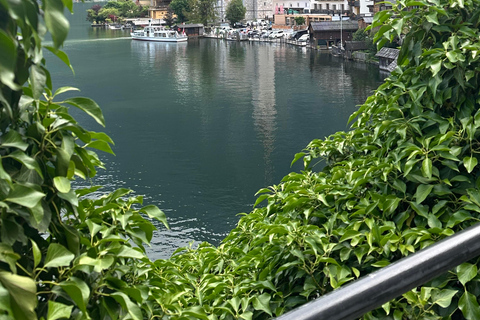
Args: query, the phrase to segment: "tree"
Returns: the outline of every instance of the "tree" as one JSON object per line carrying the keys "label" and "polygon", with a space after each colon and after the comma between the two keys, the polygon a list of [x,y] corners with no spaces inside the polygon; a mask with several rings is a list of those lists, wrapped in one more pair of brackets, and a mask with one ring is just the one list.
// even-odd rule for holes
{"label": "tree", "polygon": [[230,1],[226,9],[226,19],[230,21],[230,25],[233,27],[235,23],[239,22],[245,18],[246,9],[243,5],[243,4],[242,0],[234,0]]}
{"label": "tree", "polygon": [[177,16],[177,23],[182,23],[187,21],[187,15],[189,11],[190,13],[191,8],[190,1],[188,0],[172,0],[169,6]]}
{"label": "tree", "polygon": [[170,6],[167,9],[166,15],[165,15],[164,19],[167,26],[172,26],[174,22],[173,11]]}
{"label": "tree", "polygon": [[305,24],[305,18],[302,16],[297,16],[294,18],[296,25],[301,25]]}
{"label": "tree", "polygon": [[216,17],[216,6],[217,0],[191,0],[190,8],[192,9],[187,13],[187,17],[189,21],[197,23],[201,23],[206,26],[209,21],[215,21]]}
{"label": "tree", "polygon": [[108,19],[115,22],[118,18],[120,16],[120,12],[119,9],[111,7],[108,8],[107,9],[105,5],[100,11],[99,9],[98,18],[101,21],[105,21]]}
{"label": "tree", "polygon": [[99,10],[102,8],[100,5],[96,4],[91,7],[91,8],[87,10],[87,18],[86,16],[87,21],[94,22],[99,22],[98,15]]}

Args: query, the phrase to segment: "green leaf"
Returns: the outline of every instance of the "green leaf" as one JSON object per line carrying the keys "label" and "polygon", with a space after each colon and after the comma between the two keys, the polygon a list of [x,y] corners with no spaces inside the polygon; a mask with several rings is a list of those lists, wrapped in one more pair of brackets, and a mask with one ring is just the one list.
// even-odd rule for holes
{"label": "green leaf", "polygon": [[466,157],[463,159],[463,163],[465,167],[466,168],[468,173],[471,173],[475,167],[478,163],[478,161],[476,157]]}
{"label": "green leaf", "polygon": [[78,207],[78,198],[72,188],[69,192],[65,193],[57,193],[58,197],[67,201],[73,205],[73,206]]}
{"label": "green leaf", "polygon": [[122,308],[130,314],[134,320],[143,320],[143,317],[142,312],[138,305],[132,302],[129,297],[125,294],[121,292],[115,292],[110,295],[122,306]]}
{"label": "green leaf", "polygon": [[419,204],[423,202],[431,192],[434,186],[435,185],[429,185],[422,184],[418,185],[415,195],[416,203]]}
{"label": "green leaf", "polygon": [[55,186],[59,192],[64,193],[68,193],[71,189],[71,184],[69,179],[65,177],[60,176],[56,176],[53,180]]}
{"label": "green leaf", "polygon": [[[67,65],[71,70],[74,75],[75,73],[73,67],[70,62],[68,55],[64,52],[63,51],[50,46],[44,46],[44,48],[45,48],[51,52]],[[58,94],[59,94],[57,89],[54,95],[54,97]],[[74,89],[78,90],[79,89],[73,88]]]}
{"label": "green leaf", "polygon": [[[291,163],[291,166],[293,166],[295,162],[299,161],[298,160],[306,155],[306,153],[302,152],[300,153],[295,154],[294,158]],[[270,189],[269,191],[271,191]]]}
{"label": "green leaf", "polygon": [[86,308],[90,294],[90,290],[85,282],[75,277],[70,277],[69,280],[59,283],[59,285],[70,297],[75,303],[81,311],[83,311],[85,315],[89,316],[88,315]]}
{"label": "green leaf", "polygon": [[20,255],[14,252],[11,246],[5,243],[0,243],[0,261],[2,261],[8,264],[10,268],[11,271],[15,273],[17,272],[16,264],[17,260],[21,259]]}
{"label": "green leaf", "polygon": [[127,246],[123,245],[117,253],[116,252],[117,257],[131,258],[136,259],[143,259],[147,257],[141,252]]}
{"label": "green leaf", "polygon": [[45,0],[44,4],[44,20],[49,32],[51,33],[55,48],[57,49],[61,47],[66,38],[68,34],[69,27],[69,23],[64,14],[64,8],[62,0]]}
{"label": "green leaf", "polygon": [[28,208],[32,208],[36,206],[45,195],[45,194],[37,191],[32,188],[16,184],[15,184],[7,197],[4,201],[8,201],[24,206]]}
{"label": "green leaf", "polygon": [[165,225],[165,227],[169,229],[165,213],[156,206],[152,205],[149,205],[144,207],[139,211],[148,215],[150,218],[155,219],[161,222]]}
{"label": "green leaf", "polygon": [[99,140],[95,140],[85,145],[86,148],[92,148],[109,153],[115,155],[109,144],[107,142]]}
{"label": "green leaf", "polygon": [[55,320],[64,318],[65,319],[69,319],[73,308],[73,305],[68,306],[64,304],[52,301],[48,301],[48,309],[47,320]]}
{"label": "green leaf", "polygon": [[431,64],[430,66],[432,70],[432,77],[435,77],[441,69],[442,65],[442,62],[443,61],[439,60],[436,62]]}
{"label": "green leaf", "polygon": [[99,106],[92,100],[88,98],[82,97],[78,97],[74,98],[66,99],[64,102],[74,106],[82,110],[89,115],[98,123],[103,126],[105,126],[105,122],[102,111],[101,110]]}
{"label": "green leaf", "polygon": [[37,100],[41,98],[44,91],[44,88],[46,83],[47,77],[44,69],[39,66],[35,64],[33,64],[31,68],[31,70],[29,80],[32,91],[33,97],[36,101]]}
{"label": "green leaf", "polygon": [[462,312],[465,319],[470,320],[475,320],[480,319],[480,309],[477,300],[476,296],[471,293],[467,291],[465,291],[465,292],[459,300],[458,305],[459,308]]}
{"label": "green leaf", "polygon": [[35,170],[41,177],[43,177],[42,172],[39,165],[35,159],[27,155],[23,152],[19,150],[16,150],[8,155],[8,157],[10,157],[16,160],[21,163],[26,167],[31,170]]}
{"label": "green leaf", "polygon": [[[60,94],[70,91],[81,91],[77,88],[68,86],[64,86],[57,89],[53,95],[53,97],[55,97]],[[56,50],[50,47],[46,47],[47,49],[50,48],[54,50]]]}
{"label": "green leaf", "polygon": [[192,307],[186,308],[182,310],[182,313],[183,315],[192,317],[195,319],[209,320],[209,318],[205,312],[202,307],[198,306],[194,306]]}
{"label": "green leaf", "polygon": [[424,159],[422,163],[422,172],[424,176],[424,177],[431,178],[432,176],[432,161],[428,157]]}
{"label": "green leaf", "polygon": [[94,267],[94,271],[96,272],[100,272],[103,270],[107,269],[113,264],[115,260],[113,256],[109,255],[106,255],[101,258],[94,259],[90,257],[86,256],[82,256],[78,261],[78,265],[89,265]]}
{"label": "green leaf", "polygon": [[0,147],[14,147],[20,149],[24,151],[27,149],[28,145],[27,143],[23,141],[22,135],[20,135],[17,131],[13,130],[11,130],[5,134],[1,136],[0,145]]}
{"label": "green leaf", "polygon": [[9,293],[10,297],[10,306],[13,313],[14,319],[26,319],[33,320],[37,319],[35,309],[37,304],[36,289],[36,285],[34,280],[28,277],[21,276],[0,270],[0,282]]}
{"label": "green leaf", "polygon": [[261,310],[272,316],[272,313],[270,309],[270,302],[271,296],[267,293],[263,293],[262,295],[254,297],[253,302],[253,307],[257,310]]}
{"label": "green leaf", "polygon": [[51,243],[48,248],[44,268],[51,267],[59,267],[68,266],[75,256],[67,249],[61,245],[56,243]]}
{"label": "green leaf", "polygon": [[433,303],[438,305],[443,308],[447,308],[451,303],[452,298],[453,298],[458,291],[458,290],[445,289],[443,290],[436,289],[436,290],[432,292]]}
{"label": "green leaf", "polygon": [[34,268],[36,268],[39,264],[41,261],[42,256],[41,252],[36,243],[36,242],[31,239],[30,239],[32,247],[32,251],[34,259]]}
{"label": "green leaf", "polygon": [[4,30],[5,29],[0,29],[0,48],[1,46],[0,55],[0,82],[8,86],[13,90],[18,90],[19,86],[14,82],[15,76],[15,69],[17,58],[17,50],[16,45],[13,38],[10,37]]}
{"label": "green leaf", "polygon": [[469,263],[464,263],[458,266],[457,266],[456,270],[459,282],[460,281],[465,287],[465,284],[477,276],[478,270],[477,271],[477,266]]}

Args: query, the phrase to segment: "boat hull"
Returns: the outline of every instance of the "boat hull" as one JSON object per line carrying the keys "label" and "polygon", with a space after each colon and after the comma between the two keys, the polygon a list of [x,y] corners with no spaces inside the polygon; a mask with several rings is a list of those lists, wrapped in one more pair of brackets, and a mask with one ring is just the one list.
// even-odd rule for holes
{"label": "boat hull", "polygon": [[137,36],[133,36],[132,34],[132,40],[148,41],[161,42],[171,42],[175,43],[180,42],[186,42],[188,39],[188,37],[171,38],[155,37]]}

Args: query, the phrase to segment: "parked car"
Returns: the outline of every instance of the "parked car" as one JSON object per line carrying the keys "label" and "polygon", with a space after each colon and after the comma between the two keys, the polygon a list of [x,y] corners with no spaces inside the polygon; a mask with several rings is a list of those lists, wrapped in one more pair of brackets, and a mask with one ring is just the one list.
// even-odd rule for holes
{"label": "parked car", "polygon": [[238,28],[242,29],[247,27],[247,25],[243,23],[238,22],[234,24],[235,29],[236,28]]}
{"label": "parked car", "polygon": [[308,42],[309,40],[309,36],[310,38],[309,34],[305,34],[301,36],[300,37],[297,41],[300,42]]}
{"label": "parked car", "polygon": [[262,31],[260,37],[263,38],[269,38],[270,32],[268,31],[264,31],[266,30]]}
{"label": "parked car", "polygon": [[284,36],[284,31],[282,30],[275,30],[277,31],[273,31],[269,36],[270,39],[273,39],[280,38]]}

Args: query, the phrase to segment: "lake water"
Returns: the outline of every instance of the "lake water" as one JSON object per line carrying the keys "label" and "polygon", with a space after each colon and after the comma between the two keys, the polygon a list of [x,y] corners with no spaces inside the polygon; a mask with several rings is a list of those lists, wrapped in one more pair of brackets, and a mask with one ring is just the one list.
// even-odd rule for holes
{"label": "lake water", "polygon": [[280,44],[227,42],[211,39],[198,39],[179,44],[132,41],[124,31],[90,27],[85,12],[93,3],[75,3],[75,16],[70,16],[71,26],[70,36],[64,47],[75,70],[75,76],[61,61],[46,53],[54,87],[69,85],[81,89],[77,95],[93,98],[102,108],[107,122],[106,128],[100,128],[86,116],[80,115],[76,118],[91,130],[104,131],[115,141],[115,157],[101,154],[107,169],[100,171],[94,183],[103,184],[106,192],[121,187],[133,189],[137,195],[144,195],[144,204],[157,204],[167,215],[171,231],[161,226],[154,236],[149,254],[152,259],[168,257],[175,249],[192,241],[207,241],[216,245],[235,226],[240,212],[251,212],[255,193],[261,188],[279,183],[283,176],[302,169],[300,163],[290,167],[293,157],[313,139],[323,138],[336,131],[348,129],[347,122],[349,116],[381,82],[379,67],[346,61],[321,52]]}

